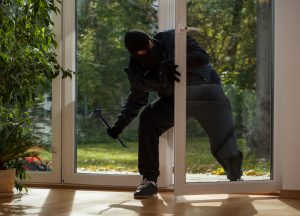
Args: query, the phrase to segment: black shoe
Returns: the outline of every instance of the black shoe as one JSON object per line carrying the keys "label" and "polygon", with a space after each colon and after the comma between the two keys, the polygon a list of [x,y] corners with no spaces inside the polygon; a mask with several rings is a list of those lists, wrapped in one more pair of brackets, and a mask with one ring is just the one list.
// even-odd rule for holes
{"label": "black shoe", "polygon": [[243,156],[241,152],[240,153],[240,154],[234,157],[232,157],[229,159],[229,163],[226,171],[227,177],[230,181],[244,181],[241,179],[242,173],[243,175],[242,166]]}
{"label": "black shoe", "polygon": [[150,197],[156,194],[157,194],[158,191],[156,183],[152,181],[150,181],[145,178],[144,178],[141,183],[136,190],[134,194],[134,198],[137,199],[145,198]]}

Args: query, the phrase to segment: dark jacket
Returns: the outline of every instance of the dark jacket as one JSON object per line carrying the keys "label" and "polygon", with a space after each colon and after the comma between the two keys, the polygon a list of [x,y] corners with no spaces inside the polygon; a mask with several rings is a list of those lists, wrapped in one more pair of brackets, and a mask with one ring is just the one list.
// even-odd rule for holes
{"label": "dark jacket", "polygon": [[[138,115],[142,107],[148,103],[148,98],[149,92],[157,92],[159,97],[173,97],[174,93],[174,87],[173,89],[174,80],[165,80],[170,76],[165,76],[160,70],[160,63],[154,67],[143,63],[130,56],[129,67],[124,69],[127,74],[130,85],[130,92],[125,105],[117,117],[115,124],[121,131]],[[209,63],[209,55],[199,45],[193,38],[188,36],[187,39],[187,83],[188,85],[208,83],[220,83],[220,80],[213,68]],[[174,65],[175,31],[173,30],[167,30],[169,31],[160,32],[154,36],[154,43],[159,48],[160,62],[169,62]]]}

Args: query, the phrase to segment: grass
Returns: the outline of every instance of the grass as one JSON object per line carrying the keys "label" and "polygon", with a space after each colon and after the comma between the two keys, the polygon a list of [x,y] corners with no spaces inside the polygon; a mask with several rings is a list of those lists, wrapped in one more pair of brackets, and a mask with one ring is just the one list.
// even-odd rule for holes
{"label": "grass", "polygon": [[187,140],[186,151],[186,172],[191,173],[207,173],[217,169],[220,167],[210,152],[208,140],[207,138],[200,138],[196,139],[189,139]]}
{"label": "grass", "polygon": [[137,172],[137,145],[134,143],[126,143],[129,147],[127,150],[114,141],[110,143],[93,144],[85,145],[79,145],[77,152],[77,167],[84,169],[96,171],[107,171],[109,170],[120,171]]}
{"label": "grass", "polygon": [[[82,170],[93,171],[115,171],[138,172],[137,165],[137,143],[133,142],[125,142],[129,147],[127,150],[114,141],[111,142],[103,143],[95,143],[80,145],[78,145],[77,152],[77,167]],[[207,138],[198,138],[196,139],[189,139],[187,143],[186,164],[188,174],[189,173],[206,173],[223,174],[221,167],[216,161],[210,152],[209,145]],[[238,146],[243,151],[244,155],[243,167],[244,175],[265,175],[270,173],[270,163],[262,160],[258,160],[253,154],[249,153],[244,140],[238,140]],[[48,153],[42,152],[41,157],[44,161],[51,160],[51,155]]]}
{"label": "grass", "polygon": [[[223,174],[224,172],[223,168],[219,165],[215,158],[211,154],[209,146],[209,142],[207,138],[192,138],[187,140],[186,155],[186,172],[191,173],[206,173]],[[265,175],[270,173],[270,163],[262,160],[258,160],[254,155],[250,153],[246,144],[245,140],[239,139],[238,144],[239,149],[244,153],[243,167],[244,175],[248,175],[257,176]]]}

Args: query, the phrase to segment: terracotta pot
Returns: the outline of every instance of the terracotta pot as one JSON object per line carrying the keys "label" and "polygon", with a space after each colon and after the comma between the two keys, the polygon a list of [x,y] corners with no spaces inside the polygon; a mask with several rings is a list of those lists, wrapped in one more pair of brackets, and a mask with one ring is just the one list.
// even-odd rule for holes
{"label": "terracotta pot", "polygon": [[13,190],[15,182],[15,177],[16,169],[10,169],[6,170],[0,170],[0,180],[1,178],[0,185],[0,197],[11,197],[13,194]]}

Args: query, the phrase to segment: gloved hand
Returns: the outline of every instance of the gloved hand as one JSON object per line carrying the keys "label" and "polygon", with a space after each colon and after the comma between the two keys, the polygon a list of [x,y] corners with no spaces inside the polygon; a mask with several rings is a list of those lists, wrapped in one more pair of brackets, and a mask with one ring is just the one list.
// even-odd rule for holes
{"label": "gloved hand", "polygon": [[175,82],[173,81],[180,82],[180,80],[179,78],[181,75],[177,70],[178,65],[175,65],[173,61],[165,60],[167,61],[164,61],[160,62],[159,67],[160,75],[160,79],[162,83],[165,87],[171,84],[172,86],[174,83]]}
{"label": "gloved hand", "polygon": [[107,133],[110,137],[114,139],[118,138],[118,137],[121,132],[120,128],[115,125],[111,126],[113,127],[107,128]]}

